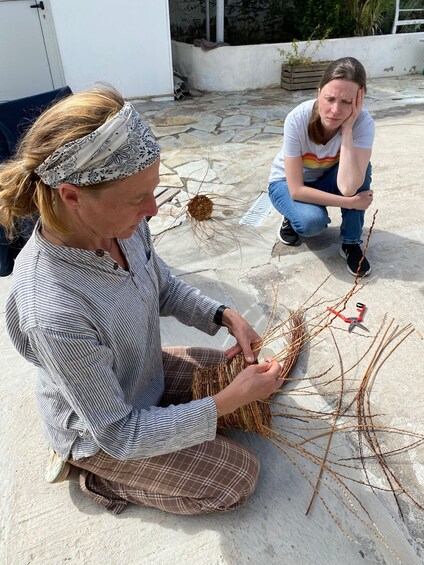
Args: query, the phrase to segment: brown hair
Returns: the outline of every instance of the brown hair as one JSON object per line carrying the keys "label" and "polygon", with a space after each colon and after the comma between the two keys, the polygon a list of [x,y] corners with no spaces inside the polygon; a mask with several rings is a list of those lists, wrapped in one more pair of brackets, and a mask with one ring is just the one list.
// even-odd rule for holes
{"label": "brown hair", "polygon": [[[366,92],[366,73],[362,64],[356,59],[352,57],[345,57],[332,62],[328,66],[325,70],[319,84],[318,89],[320,90],[327,84],[333,80],[347,80],[355,83]],[[318,104],[316,101],[312,110],[312,114],[308,126],[308,136],[314,143],[321,144],[325,142],[325,137],[324,132],[318,111]]]}
{"label": "brown hair", "polygon": [[[74,94],[58,102],[44,112],[34,123],[20,142],[15,157],[0,165],[0,224],[4,226],[8,234],[13,235],[16,218],[33,216],[38,211],[44,224],[63,234],[68,233],[59,223],[54,210],[55,191],[43,182],[34,171],[51,154],[66,143],[84,137],[99,127],[119,111],[124,104],[123,98],[114,88],[102,85],[86,91]],[[100,183],[94,188],[104,188],[107,183]]]}

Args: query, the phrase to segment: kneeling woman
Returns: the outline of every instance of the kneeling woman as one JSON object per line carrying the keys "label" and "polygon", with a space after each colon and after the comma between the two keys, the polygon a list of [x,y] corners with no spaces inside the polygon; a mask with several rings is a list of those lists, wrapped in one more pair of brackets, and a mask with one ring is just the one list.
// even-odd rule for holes
{"label": "kneeling woman", "polygon": [[286,245],[297,245],[300,236],[313,237],[322,232],[330,222],[327,206],[341,208],[342,221],[340,231],[341,248],[339,253],[347,260],[347,269],[351,274],[362,276],[369,274],[371,268],[360,247],[365,211],[372,202],[370,160],[375,130],[374,123],[367,110],[363,109],[363,102],[366,90],[366,74],[363,66],[358,60],[348,57],[334,61],[327,67],[320,82],[317,99],[306,101],[290,112],[285,120],[283,146],[273,163],[269,180],[269,195],[274,206],[284,217],[277,237]]}
{"label": "kneeling woman", "polygon": [[[252,401],[270,396],[282,384],[278,362],[254,364],[259,336],[241,316],[174,277],[154,249],[145,217],[157,214],[154,190],[159,180],[159,146],[133,106],[112,89],[104,88],[75,94],[57,103],[39,118],[25,136],[16,158],[0,167],[0,222],[11,232],[15,218],[40,213],[40,219],[29,241],[17,258],[6,308],[6,328],[18,352],[38,368],[36,395],[45,435],[53,457],[46,478],[53,483],[75,474],[84,493],[116,514],[130,502],[182,514],[196,514],[237,508],[254,490],[260,466],[255,456],[241,445],[217,433],[217,417]],[[180,347],[161,349],[159,316],[172,316],[213,336],[223,324],[238,342],[226,352],[228,358],[242,352],[250,365],[238,374],[231,384],[216,395],[193,401],[190,391],[194,368],[221,362],[225,353],[204,348]]]}

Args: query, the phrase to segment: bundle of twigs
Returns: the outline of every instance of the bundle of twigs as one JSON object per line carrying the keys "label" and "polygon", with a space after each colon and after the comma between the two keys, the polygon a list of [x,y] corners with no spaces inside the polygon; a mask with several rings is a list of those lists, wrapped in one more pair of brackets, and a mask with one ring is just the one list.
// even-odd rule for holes
{"label": "bundle of twigs", "polygon": [[[356,519],[398,560],[395,550],[389,546],[355,488],[362,485],[375,491],[391,493],[401,516],[403,516],[399,498],[407,498],[420,512],[424,512],[424,503],[410,492],[411,488],[398,476],[396,458],[424,443],[424,434],[415,430],[385,425],[381,414],[372,413],[371,394],[375,379],[384,364],[405,339],[412,335],[413,329],[410,324],[401,328],[385,318],[363,354],[348,367],[344,365],[337,342],[334,337],[334,330],[327,328],[334,343],[339,361],[339,373],[331,377],[331,368],[316,376],[297,380],[297,387],[290,390],[282,389],[280,398],[272,401],[273,429],[269,439],[289,460],[312,488],[312,494],[306,513],[310,511],[315,497],[323,504],[334,522],[348,539],[355,541],[331,509],[327,499],[329,494]],[[322,389],[319,394],[329,399],[328,409],[314,410],[299,405],[295,407],[288,403],[289,397],[308,398],[314,394],[311,390],[310,380]],[[355,440],[344,443],[357,454],[344,458],[340,453],[340,441],[336,449],[332,449],[335,437]],[[367,357],[371,357],[362,376],[357,379],[348,377]],[[389,435],[395,435],[398,441],[403,440],[403,446],[390,449],[384,446]],[[335,392],[321,392],[336,384]]]}
{"label": "bundle of twigs", "polygon": [[[282,374],[289,382],[267,401],[253,403],[219,419],[217,428],[224,429],[236,428],[254,432],[264,437],[277,447],[297,470],[311,488],[311,497],[305,513],[310,513],[315,498],[323,505],[333,521],[348,539],[355,541],[331,505],[329,497],[357,520],[398,560],[396,553],[387,542],[375,522],[371,510],[365,506],[359,490],[364,487],[381,492],[391,493],[401,516],[400,498],[408,499],[420,512],[424,512],[424,504],[419,494],[415,495],[396,471],[399,457],[424,444],[424,434],[418,431],[384,424],[383,415],[372,411],[371,394],[377,374],[399,346],[414,331],[410,325],[400,328],[385,318],[375,334],[349,334],[344,324],[327,310],[327,301],[316,298],[316,290],[298,311],[290,312],[286,320],[265,331],[262,344],[268,345],[283,339],[286,344],[273,356],[282,363]],[[193,383],[194,397],[198,398],[217,393],[228,384],[245,366],[242,355],[230,362],[196,371]],[[334,346],[337,355],[330,355],[329,366],[316,375],[291,375],[301,349],[310,353],[323,345],[327,352],[330,341]],[[338,308],[346,309],[348,300],[363,287],[357,281],[345,297],[334,301]],[[402,447],[390,448],[386,446],[389,435],[403,442]],[[352,339],[363,340],[364,348],[346,348]],[[320,399],[318,407],[309,405],[312,397]],[[313,295],[313,304],[308,304]]]}
{"label": "bundle of twigs", "polygon": [[[409,324],[402,328],[385,318],[374,335],[358,332],[349,334],[345,325],[326,308],[330,301],[333,308],[343,312],[349,305],[350,299],[364,287],[361,277],[356,276],[353,286],[344,297],[329,301],[316,297],[331,274],[296,311],[289,311],[288,319],[276,324],[277,296],[274,288],[274,301],[270,318],[262,339],[261,348],[284,341],[284,346],[273,356],[282,366],[281,375],[289,382],[268,400],[253,403],[218,419],[218,429],[236,428],[255,432],[264,437],[276,446],[310,486],[313,491],[305,513],[310,513],[315,498],[320,501],[342,533],[352,541],[356,541],[332,508],[329,498],[357,520],[399,561],[394,549],[389,546],[374,520],[371,511],[365,505],[358,490],[364,487],[392,494],[401,517],[400,498],[407,498],[419,512],[424,512],[424,504],[419,493],[415,495],[396,471],[397,458],[424,444],[424,434],[416,430],[384,425],[383,415],[372,412],[371,394],[377,374],[403,341],[412,334],[413,329]],[[217,393],[228,385],[246,365],[240,354],[229,363],[197,370],[193,380],[193,398],[200,398]],[[336,354],[330,354],[329,365],[318,374],[291,375],[301,350],[310,353],[323,345],[328,355],[328,343],[333,343]],[[394,448],[386,447],[390,435],[403,444]],[[364,347],[350,347],[353,339],[363,339]],[[319,399],[318,406],[309,404],[314,397]],[[375,219],[375,213],[365,248],[367,247]]]}

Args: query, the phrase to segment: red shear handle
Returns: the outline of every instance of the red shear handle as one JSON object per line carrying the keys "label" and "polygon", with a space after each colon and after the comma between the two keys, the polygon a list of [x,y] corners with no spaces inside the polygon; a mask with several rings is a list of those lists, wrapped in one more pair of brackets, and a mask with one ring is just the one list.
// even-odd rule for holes
{"label": "red shear handle", "polygon": [[357,322],[361,322],[363,319],[363,314],[364,314],[366,309],[366,305],[362,303],[358,302],[356,305],[359,315],[356,319]]}
{"label": "red shear handle", "polygon": [[346,322],[350,323],[351,319],[351,318],[345,316],[340,312],[339,312],[334,309],[330,307],[327,307],[327,311],[328,310],[334,314],[339,317]]}

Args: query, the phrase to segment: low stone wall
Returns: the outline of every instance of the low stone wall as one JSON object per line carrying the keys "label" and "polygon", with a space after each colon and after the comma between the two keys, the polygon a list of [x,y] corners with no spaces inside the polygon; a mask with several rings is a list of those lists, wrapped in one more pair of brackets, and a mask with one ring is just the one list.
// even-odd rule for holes
{"label": "low stone wall", "polygon": [[[186,77],[191,87],[203,91],[239,91],[279,86],[282,60],[279,49],[290,50],[290,43],[217,47],[207,51],[189,44],[172,41],[173,65]],[[316,42],[311,42],[305,54],[311,53],[314,61],[323,60],[333,60],[346,56],[354,56],[364,64],[369,78],[422,73],[424,66],[424,32],[417,33],[333,39],[324,40],[316,50]],[[299,50],[301,51],[307,42],[299,42]]]}

